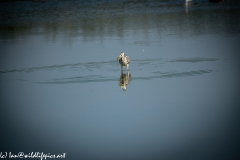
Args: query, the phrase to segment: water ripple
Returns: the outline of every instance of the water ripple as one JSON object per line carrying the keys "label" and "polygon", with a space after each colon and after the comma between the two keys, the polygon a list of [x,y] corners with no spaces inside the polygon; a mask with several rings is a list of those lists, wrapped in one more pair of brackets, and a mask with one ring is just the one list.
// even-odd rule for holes
{"label": "water ripple", "polygon": [[[23,72],[27,73],[41,70],[54,71],[64,71],[64,70],[68,71],[72,71],[77,69],[79,71],[83,71],[87,70],[90,71],[94,69],[103,69],[110,68],[114,69],[115,68],[119,68],[118,62],[114,61],[116,60],[112,60],[110,61],[95,62],[79,63],[68,64],[56,65],[44,66],[38,67],[24,68],[20,69],[4,70],[0,71],[0,74],[6,73]],[[156,61],[161,61],[161,59],[143,59],[141,60],[131,60],[131,62],[141,66],[144,65],[150,65]]]}
{"label": "water ripple", "polygon": [[81,69],[82,67],[82,69],[86,68],[90,69],[92,68],[96,68],[103,65],[103,64],[108,63],[106,64],[111,64],[116,61],[107,61],[105,62],[97,62],[81,63],[69,64],[55,65],[47,66],[35,67],[29,68],[17,69],[1,71],[0,70],[0,74],[6,73],[17,72],[32,72],[40,70],[58,70],[74,68],[77,69],[75,68]]}
{"label": "water ripple", "polygon": [[[0,75],[4,76],[7,80],[8,75],[2,75],[10,73],[9,75],[10,77],[14,76],[16,80],[23,79],[21,80],[45,84],[56,84],[79,83],[104,82],[114,81],[118,81],[120,76],[116,73],[120,72],[120,67],[118,63],[114,60],[98,62],[79,63],[45,66],[19,69],[7,70],[0,71]],[[130,70],[133,73],[132,80],[148,80],[164,78],[170,78],[183,77],[196,76],[210,73],[216,71],[209,65],[201,65],[187,64],[187,67],[185,64],[181,65],[183,63],[210,62],[215,61],[218,59],[210,58],[181,58],[169,60],[165,60],[161,58],[155,59],[134,59],[131,61]],[[28,73],[23,75],[22,73]],[[189,72],[189,67],[191,69]]]}
{"label": "water ripple", "polygon": [[49,80],[41,82],[37,82],[37,83],[50,84],[59,84],[76,83],[81,83],[98,82],[103,82],[112,81],[116,81],[119,79],[116,77],[109,77],[98,75],[88,75],[90,76],[74,77],[65,78],[55,79]]}
{"label": "water ripple", "polygon": [[[120,78],[111,76],[93,75],[89,75],[87,76],[80,76],[65,78],[55,79],[51,79],[46,81],[38,82],[36,83],[51,84],[59,84],[76,83],[82,83],[97,82],[101,82],[116,81]],[[168,72],[164,73],[160,72],[155,72],[154,71],[155,75],[149,76],[140,76],[132,77],[132,80],[149,80],[163,78],[169,78],[182,77],[195,76],[210,73],[213,71],[211,70],[195,70],[197,71],[181,72]]]}
{"label": "water ripple", "polygon": [[193,58],[180,58],[168,61],[169,62],[189,62],[193,63],[200,62],[211,61],[215,61],[219,59],[211,58],[203,58],[195,57]]}

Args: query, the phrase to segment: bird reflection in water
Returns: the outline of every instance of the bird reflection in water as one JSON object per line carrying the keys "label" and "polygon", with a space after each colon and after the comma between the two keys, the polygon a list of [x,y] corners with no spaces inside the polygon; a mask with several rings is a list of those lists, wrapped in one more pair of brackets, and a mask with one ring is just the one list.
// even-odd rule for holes
{"label": "bird reflection in water", "polygon": [[121,90],[126,91],[127,87],[128,84],[129,86],[131,79],[131,75],[129,71],[127,73],[123,73],[123,71],[121,71],[121,75],[119,81],[119,86],[123,89]]}

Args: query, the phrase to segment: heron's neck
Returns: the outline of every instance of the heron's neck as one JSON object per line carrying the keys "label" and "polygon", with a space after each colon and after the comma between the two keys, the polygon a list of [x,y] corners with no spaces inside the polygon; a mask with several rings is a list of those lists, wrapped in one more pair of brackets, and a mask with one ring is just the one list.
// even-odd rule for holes
{"label": "heron's neck", "polygon": [[120,58],[119,61],[120,64],[122,62],[122,58]]}

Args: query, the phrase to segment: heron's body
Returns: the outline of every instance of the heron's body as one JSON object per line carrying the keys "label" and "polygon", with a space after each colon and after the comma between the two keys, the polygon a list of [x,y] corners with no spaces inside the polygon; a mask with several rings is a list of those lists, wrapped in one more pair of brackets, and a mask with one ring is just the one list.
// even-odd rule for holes
{"label": "heron's body", "polygon": [[130,63],[130,59],[129,56],[125,55],[124,55],[123,51],[119,56],[117,60],[118,60],[121,65],[121,70],[123,70],[122,67],[125,66],[127,67],[127,71]]}

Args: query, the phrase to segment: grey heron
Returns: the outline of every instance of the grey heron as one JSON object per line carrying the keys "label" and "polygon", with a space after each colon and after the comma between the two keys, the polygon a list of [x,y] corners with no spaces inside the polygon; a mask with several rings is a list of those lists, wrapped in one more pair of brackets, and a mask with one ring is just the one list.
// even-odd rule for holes
{"label": "grey heron", "polygon": [[127,71],[130,63],[130,59],[129,56],[126,55],[122,52],[121,52],[117,59],[117,62],[118,60],[121,65],[121,70],[123,70],[122,67],[125,66],[127,67]]}

